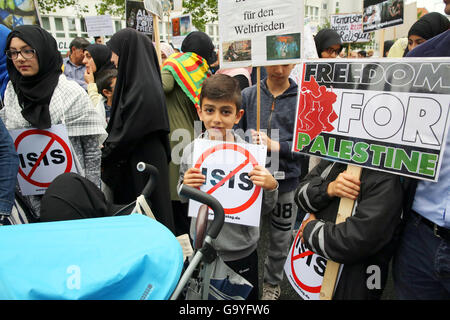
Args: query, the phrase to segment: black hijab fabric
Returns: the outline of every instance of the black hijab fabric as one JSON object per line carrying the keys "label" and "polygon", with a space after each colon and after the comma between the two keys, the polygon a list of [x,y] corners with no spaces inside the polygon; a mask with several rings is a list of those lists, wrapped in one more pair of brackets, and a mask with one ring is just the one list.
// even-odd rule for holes
{"label": "black hijab fabric", "polygon": [[111,61],[111,49],[105,45],[101,44],[90,44],[90,45],[86,47],[86,49],[92,57],[95,63],[96,67],[96,72],[94,73],[94,77],[102,71],[105,70],[110,69],[114,69],[115,65]]}
{"label": "black hijab fabric", "polygon": [[114,214],[115,206],[107,202],[103,192],[93,183],[87,179],[75,173],[64,173],[55,178],[46,191],[41,201],[40,222],[61,221],[109,216]]}
{"label": "black hijab fabric", "polygon": [[432,12],[427,14],[422,17],[412,25],[408,33],[408,37],[412,35],[420,36],[426,40],[430,39],[446,31],[450,28],[450,23],[447,17],[437,12]]}
{"label": "black hijab fabric", "polygon": [[161,131],[169,133],[169,123],[159,64],[153,44],[147,36],[131,28],[126,28],[115,33],[107,44],[110,49],[119,56],[118,69],[118,75],[113,96],[111,117],[107,127],[108,137],[104,144],[103,155],[104,161],[127,157],[135,144],[152,132]]}
{"label": "black hijab fabric", "polygon": [[17,37],[21,39],[35,50],[39,65],[39,70],[36,75],[29,77],[23,77],[15,67],[12,60],[8,59],[7,64],[7,69],[19,102],[22,108],[22,115],[31,125],[40,129],[45,129],[51,127],[51,122],[49,106],[54,90],[58,83],[59,77],[62,72],[61,68],[63,63],[61,55],[57,48],[57,43],[53,36],[41,27],[34,25],[24,25],[15,28],[9,35],[7,39],[6,48],[9,49],[12,38]]}
{"label": "black hijab fabric", "polygon": [[186,36],[182,43],[181,49],[182,53],[193,52],[200,56],[206,60],[209,66],[217,61],[217,55],[215,51],[214,45],[210,37],[206,33],[199,31],[193,31]]}
{"label": "black hijab fabric", "polygon": [[321,53],[328,48],[332,46],[337,44],[340,45],[341,51],[342,49],[342,43],[340,35],[335,31],[331,29],[323,29],[318,32],[314,38],[315,43],[319,59],[320,57],[321,59]]}

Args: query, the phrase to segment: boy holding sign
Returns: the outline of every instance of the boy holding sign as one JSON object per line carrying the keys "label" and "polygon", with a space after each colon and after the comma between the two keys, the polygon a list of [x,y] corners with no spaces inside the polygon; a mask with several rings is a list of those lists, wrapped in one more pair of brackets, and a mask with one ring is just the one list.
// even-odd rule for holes
{"label": "boy holding sign", "polygon": [[[300,207],[307,212],[311,213],[308,219],[304,221],[299,231],[302,243],[313,252],[333,261],[344,265],[334,293],[333,298],[338,300],[363,299],[371,300],[380,298],[387,279],[389,264],[397,245],[397,240],[402,211],[402,201],[403,191],[399,176],[375,170],[363,169],[359,179],[347,173],[345,163],[331,162],[323,159],[301,182],[297,188],[295,200]],[[355,206],[351,216],[341,223],[335,224],[341,198],[348,198],[355,201]]]}
{"label": "boy holding sign", "polygon": [[[217,74],[204,81],[200,97],[200,107],[198,114],[207,131],[203,135],[204,139],[241,143],[246,142],[232,132],[233,126],[239,122],[244,112],[241,108],[241,92],[238,81],[231,77],[223,74]],[[249,301],[258,299],[258,259],[256,250],[259,237],[259,228],[231,223],[225,223],[217,239],[213,241],[213,246],[227,265],[246,279],[254,286],[248,297]],[[248,175],[251,183],[264,189],[264,193],[262,211],[273,209],[277,195],[278,184],[269,171],[262,166],[255,166]],[[192,187],[201,187],[207,179],[198,168],[193,167],[193,154],[194,144],[193,142],[184,149],[180,165],[180,172],[179,185],[183,183]],[[194,217],[191,222],[191,235],[193,237],[196,221]]]}

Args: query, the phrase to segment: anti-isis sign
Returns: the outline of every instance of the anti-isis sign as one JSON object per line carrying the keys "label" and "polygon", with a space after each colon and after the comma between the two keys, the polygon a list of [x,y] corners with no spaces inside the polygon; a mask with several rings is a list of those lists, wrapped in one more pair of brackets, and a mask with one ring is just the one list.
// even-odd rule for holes
{"label": "anti-isis sign", "polygon": [[293,150],[331,160],[426,180],[437,181],[448,132],[450,100],[450,58],[428,59],[398,59],[330,60],[322,59],[303,63],[302,77],[299,87],[299,93]]}

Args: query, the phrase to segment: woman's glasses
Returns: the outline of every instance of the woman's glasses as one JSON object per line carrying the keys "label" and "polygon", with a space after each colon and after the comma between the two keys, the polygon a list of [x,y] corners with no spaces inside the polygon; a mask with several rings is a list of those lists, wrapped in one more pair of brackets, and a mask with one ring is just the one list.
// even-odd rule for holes
{"label": "woman's glasses", "polygon": [[23,49],[19,51],[11,50],[6,50],[5,52],[7,57],[12,60],[16,60],[17,59],[19,54],[25,59],[28,60],[33,58],[36,52],[36,50],[34,49]]}
{"label": "woman's glasses", "polygon": [[333,53],[336,54],[337,57],[340,53],[342,49],[343,48],[335,49],[334,49],[330,47],[324,50],[325,51],[330,55],[333,55]]}

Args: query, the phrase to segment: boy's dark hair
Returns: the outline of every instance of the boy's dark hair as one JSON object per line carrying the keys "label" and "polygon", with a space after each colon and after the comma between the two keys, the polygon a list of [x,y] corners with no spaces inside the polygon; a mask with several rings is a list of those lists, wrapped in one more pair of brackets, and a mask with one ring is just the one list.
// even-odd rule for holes
{"label": "boy's dark hair", "polygon": [[98,74],[96,74],[96,78],[95,80],[97,87],[98,92],[104,97],[106,98],[107,97],[103,94],[103,90],[105,89],[109,91],[112,91],[111,83],[112,83],[113,78],[117,77],[118,73],[117,69],[107,69],[102,71]]}
{"label": "boy's dark hair", "polygon": [[225,100],[233,102],[236,106],[238,111],[241,109],[242,101],[241,91],[239,81],[234,78],[224,74],[215,74],[210,77],[206,79],[203,83],[200,95],[200,105],[202,105],[203,99],[206,98],[213,100]]}

